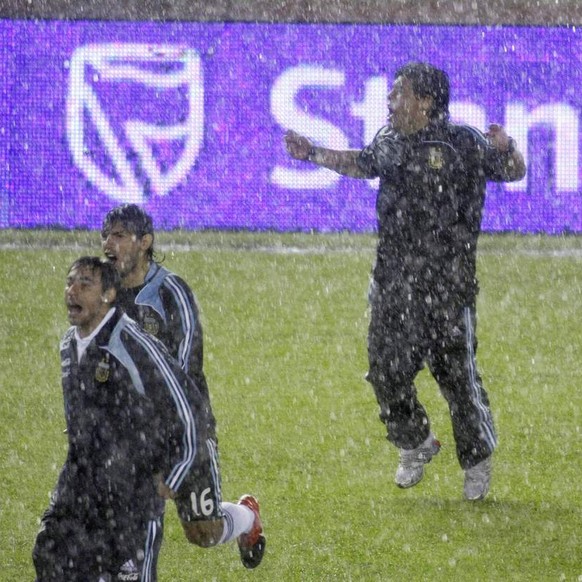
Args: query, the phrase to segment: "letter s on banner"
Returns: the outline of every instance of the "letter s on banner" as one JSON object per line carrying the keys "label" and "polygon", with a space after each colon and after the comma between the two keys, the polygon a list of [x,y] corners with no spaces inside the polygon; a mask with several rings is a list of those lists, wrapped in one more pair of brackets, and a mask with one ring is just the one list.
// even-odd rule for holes
{"label": "letter s on banner", "polygon": [[[329,88],[342,87],[345,82],[345,74],[341,71],[315,66],[300,65],[286,70],[276,79],[271,92],[271,111],[274,118],[282,127],[294,130],[314,140],[319,145],[336,149],[348,149],[348,138],[341,130],[328,121],[309,114],[296,106],[295,96],[304,87]],[[324,168],[300,170],[292,169],[277,165],[272,171],[271,180],[274,184],[283,188],[296,189],[317,189],[333,187],[341,176]]]}

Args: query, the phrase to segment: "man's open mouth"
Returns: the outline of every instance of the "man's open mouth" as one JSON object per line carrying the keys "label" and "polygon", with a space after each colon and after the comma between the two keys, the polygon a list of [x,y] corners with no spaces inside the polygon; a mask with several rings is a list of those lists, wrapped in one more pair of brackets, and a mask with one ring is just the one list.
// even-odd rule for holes
{"label": "man's open mouth", "polygon": [[69,315],[75,315],[79,314],[82,310],[82,308],[80,305],[73,303],[67,303],[67,311]]}

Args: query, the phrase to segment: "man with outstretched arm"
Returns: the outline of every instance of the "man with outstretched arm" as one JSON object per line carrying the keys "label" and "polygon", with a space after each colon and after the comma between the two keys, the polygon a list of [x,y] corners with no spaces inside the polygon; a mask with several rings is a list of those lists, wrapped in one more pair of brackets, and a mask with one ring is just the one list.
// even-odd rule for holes
{"label": "man with outstretched arm", "polygon": [[458,459],[464,471],[464,497],[469,500],[483,499],[489,491],[496,437],[489,401],[476,366],[476,301],[477,297],[476,254],[487,181],[508,182],[522,179],[526,172],[524,157],[501,125],[491,124],[486,134],[466,125],[452,124],[449,119],[449,79],[447,73],[427,63],[412,62],[397,69],[388,99],[389,120],[363,150],[338,151],[316,146],[309,139],[289,130],[284,137],[289,155],[355,178],[380,178],[377,200],[378,242],[370,289],[371,312],[368,336],[369,381],[374,389],[389,441],[399,449],[400,460],[394,480],[402,489],[416,485],[423,478],[424,466],[439,452],[440,444],[433,434],[427,413],[418,399],[413,380],[426,363],[449,405]]}

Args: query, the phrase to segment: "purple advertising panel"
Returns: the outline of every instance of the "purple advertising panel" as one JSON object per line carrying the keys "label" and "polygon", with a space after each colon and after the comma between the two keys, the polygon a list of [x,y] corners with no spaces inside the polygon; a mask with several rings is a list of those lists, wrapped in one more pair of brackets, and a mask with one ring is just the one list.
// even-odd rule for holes
{"label": "purple advertising panel", "polygon": [[152,214],[157,228],[372,232],[375,228],[374,204],[377,184],[373,181],[344,178],[332,172],[290,159],[284,149],[283,134],[290,127],[321,145],[338,149],[358,149],[368,144],[387,117],[387,95],[396,68],[410,60],[425,60],[445,69],[451,78],[451,118],[484,130],[491,121],[503,124],[527,156],[528,175],[517,184],[489,184],[483,226],[486,231],[548,232],[582,232],[582,197],[579,118],[582,105],[582,37],[575,28],[554,28],[367,25],[301,25],[295,24],[0,21],[0,228],[48,227],[96,229],[108,209],[123,202],[140,203]]}

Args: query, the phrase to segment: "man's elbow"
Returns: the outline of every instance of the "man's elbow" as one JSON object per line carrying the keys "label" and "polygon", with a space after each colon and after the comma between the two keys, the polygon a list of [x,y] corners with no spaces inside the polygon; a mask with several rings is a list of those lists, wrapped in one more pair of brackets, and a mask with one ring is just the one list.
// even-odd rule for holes
{"label": "man's elbow", "polygon": [[527,172],[527,168],[524,160],[521,155],[512,157],[507,164],[505,170],[506,176],[508,181],[512,182],[521,180],[525,177]]}
{"label": "man's elbow", "polygon": [[526,176],[527,170],[526,166],[523,164],[515,166],[515,170],[512,179],[512,181],[517,181],[521,180]]}

